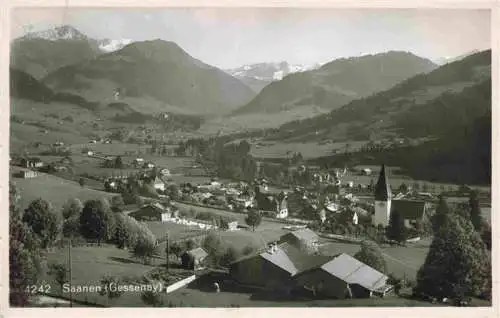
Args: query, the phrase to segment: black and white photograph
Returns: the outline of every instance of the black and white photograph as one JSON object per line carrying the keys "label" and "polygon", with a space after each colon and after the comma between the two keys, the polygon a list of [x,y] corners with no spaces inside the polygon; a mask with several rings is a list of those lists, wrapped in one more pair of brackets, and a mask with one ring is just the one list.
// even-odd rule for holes
{"label": "black and white photograph", "polygon": [[10,144],[3,147],[8,158],[8,252],[9,284],[3,283],[10,308],[49,307],[101,308],[136,307],[247,308],[350,307],[493,307],[492,198],[492,78],[495,74],[491,8],[474,8],[224,7],[15,7],[10,11],[9,58],[9,125],[4,128]]}

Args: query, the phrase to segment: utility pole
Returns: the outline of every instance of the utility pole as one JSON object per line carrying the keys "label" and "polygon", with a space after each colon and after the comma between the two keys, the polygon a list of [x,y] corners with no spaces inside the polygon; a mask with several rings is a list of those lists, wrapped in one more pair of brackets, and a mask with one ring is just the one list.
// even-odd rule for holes
{"label": "utility pole", "polygon": [[167,231],[166,240],[166,262],[167,274],[169,271],[169,234]]}
{"label": "utility pole", "polygon": [[71,308],[73,303],[72,296],[72,268],[71,255],[71,251],[72,243],[71,239],[69,239],[68,252],[68,256],[69,267],[68,265],[69,271],[69,276],[70,292],[69,296],[70,302],[70,306]]}

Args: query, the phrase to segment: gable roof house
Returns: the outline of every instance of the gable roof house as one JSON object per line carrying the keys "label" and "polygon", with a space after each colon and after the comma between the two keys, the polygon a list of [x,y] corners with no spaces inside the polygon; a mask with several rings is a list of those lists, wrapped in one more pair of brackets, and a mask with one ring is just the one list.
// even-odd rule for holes
{"label": "gable roof house", "polygon": [[303,271],[314,267],[327,261],[328,257],[324,256],[309,255],[301,251],[288,243],[284,243],[279,245],[273,245],[265,251],[255,255],[248,256],[234,262],[230,266],[230,274],[232,278],[240,284],[252,286],[284,293],[289,293],[296,287],[294,276]]}
{"label": "gable roof house", "polygon": [[136,211],[130,213],[129,215],[139,221],[161,221],[162,219],[162,213],[166,212],[167,208],[163,205],[159,203],[153,203],[151,204],[146,204]]}
{"label": "gable roof house", "polygon": [[307,248],[317,249],[319,242],[319,236],[313,231],[307,228],[303,228],[305,229],[301,229],[294,231],[290,232],[281,236],[279,242],[282,243],[287,243],[299,249],[304,247]]}
{"label": "gable roof house", "polygon": [[387,283],[387,276],[347,254],[343,253],[318,267],[309,270],[297,275],[296,280],[298,285],[312,291],[314,295],[338,299],[351,298],[366,298],[375,295],[383,296],[391,291],[391,287]]}

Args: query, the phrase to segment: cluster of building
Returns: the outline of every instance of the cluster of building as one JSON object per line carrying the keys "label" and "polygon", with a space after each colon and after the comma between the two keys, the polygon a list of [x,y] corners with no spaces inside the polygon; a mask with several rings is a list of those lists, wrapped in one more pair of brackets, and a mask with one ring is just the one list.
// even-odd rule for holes
{"label": "cluster of building", "polygon": [[[302,229],[285,234],[277,241],[272,243],[265,249],[251,255],[240,258],[231,264],[229,268],[229,273],[232,279],[238,284],[283,294],[290,294],[296,291],[309,291],[313,296],[339,299],[348,298],[360,298],[376,296],[384,296],[392,291],[392,287],[387,283],[388,277],[384,274],[361,262],[349,255],[344,253],[333,256],[320,255],[317,251],[319,243],[319,237],[312,231],[308,229]],[[207,253],[200,248],[185,253],[186,265],[192,265],[194,270],[203,268]]]}

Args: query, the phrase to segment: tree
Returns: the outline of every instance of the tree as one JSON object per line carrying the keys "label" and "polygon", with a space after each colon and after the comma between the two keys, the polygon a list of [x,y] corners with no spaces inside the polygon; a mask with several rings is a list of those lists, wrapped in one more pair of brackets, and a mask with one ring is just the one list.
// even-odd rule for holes
{"label": "tree", "polygon": [[114,166],[117,169],[123,169],[124,167],[123,161],[121,156],[117,156],[115,159]]}
{"label": "tree", "polygon": [[63,285],[67,282],[68,278],[68,271],[66,265],[61,263],[50,263],[49,265],[49,269],[48,274],[54,277],[55,280],[61,289],[61,293],[63,289]]}
{"label": "tree", "polygon": [[123,196],[113,196],[111,200],[111,204],[112,208],[116,210],[117,209],[121,209],[122,206],[125,205],[124,201],[122,197]]}
{"label": "tree", "polygon": [[84,178],[80,178],[79,181],[79,185],[82,187],[86,186],[85,185],[85,179]]}
{"label": "tree", "polygon": [[114,226],[114,217],[109,207],[109,202],[108,204],[103,200],[90,200],[85,203],[80,218],[80,223],[81,233],[85,238],[95,240],[99,243],[111,237],[115,233],[111,230]]}
{"label": "tree", "polygon": [[245,256],[250,255],[256,252],[259,249],[255,245],[249,244],[243,248],[242,253]]}
{"label": "tree", "polygon": [[73,216],[63,221],[62,231],[63,237],[69,238],[73,238],[79,236],[80,232],[80,217],[78,216]]}
{"label": "tree", "polygon": [[175,200],[174,201],[179,199],[179,190],[176,184],[170,184],[167,188],[166,190],[167,194],[170,198],[171,200]]}
{"label": "tree", "polygon": [[446,218],[449,213],[449,209],[448,205],[444,196],[439,196],[439,201],[436,208],[435,214],[431,217],[432,229],[433,233],[437,233],[444,222]]}
{"label": "tree", "polygon": [[402,183],[401,184],[399,188],[399,192],[404,193],[406,193],[408,191],[408,187],[404,182]]}
{"label": "tree", "polygon": [[245,219],[245,223],[250,226],[251,226],[253,231],[255,231],[255,228],[259,226],[262,220],[262,215],[256,210],[250,210],[248,213],[247,217]]}
{"label": "tree", "polygon": [[177,258],[180,257],[183,251],[183,249],[181,245],[177,242],[173,242],[172,244],[169,244],[169,250],[165,251],[167,252],[167,255],[172,254],[174,254]]}
{"label": "tree", "polygon": [[407,231],[406,227],[404,223],[404,220],[401,214],[398,210],[396,210],[391,213],[389,225],[387,228],[386,233],[387,238],[391,240],[395,241],[399,243],[405,242],[407,237]]}
{"label": "tree", "polygon": [[469,200],[470,218],[475,230],[479,232],[481,231],[482,219],[481,210],[479,204],[479,200],[477,191],[471,191],[469,196]]}
{"label": "tree", "polygon": [[363,263],[377,270],[382,273],[387,273],[387,265],[382,253],[382,251],[378,245],[374,242],[370,241],[363,241],[361,244],[361,249],[353,256],[358,260]]}
{"label": "tree", "polygon": [[123,294],[123,291],[118,288],[120,284],[120,281],[116,278],[112,276],[108,275],[104,275],[100,280],[101,288],[98,293],[102,296],[107,296],[108,298],[108,302],[113,299],[118,298]]}
{"label": "tree", "polygon": [[32,294],[28,287],[36,284],[42,272],[41,261],[41,257],[40,240],[30,227],[23,223],[19,215],[9,219],[9,301],[11,306],[17,306],[21,307],[26,306]]}
{"label": "tree", "polygon": [[69,199],[65,204],[62,209],[62,214],[64,219],[68,219],[74,217],[79,217],[83,209],[83,205],[81,201],[77,198],[72,198],[74,199]]}
{"label": "tree", "polygon": [[24,213],[22,220],[30,226],[35,234],[40,238],[42,248],[46,248],[52,246],[58,238],[61,233],[62,225],[60,220],[57,214],[53,213],[50,203],[42,199],[37,199],[32,201]]}
{"label": "tree", "polygon": [[156,247],[154,241],[145,237],[140,237],[133,248],[132,252],[134,257],[137,258],[141,259],[144,264],[150,264],[151,260],[154,255],[156,251]]}
{"label": "tree", "polygon": [[220,263],[222,263],[220,265],[224,266],[228,266],[233,262],[237,260],[240,255],[239,251],[233,246],[229,246],[225,251],[223,255]]}
{"label": "tree", "polygon": [[154,307],[161,307],[165,304],[164,303],[160,295],[159,294],[152,291],[146,291],[141,294],[141,299],[146,305]]}
{"label": "tree", "polygon": [[417,283],[414,290],[414,294],[431,296],[439,299],[444,298],[461,298],[465,296],[476,296],[487,290],[491,272],[491,260],[479,235],[474,229],[471,221],[452,213],[445,215],[444,221],[435,235],[424,263],[417,273]]}

